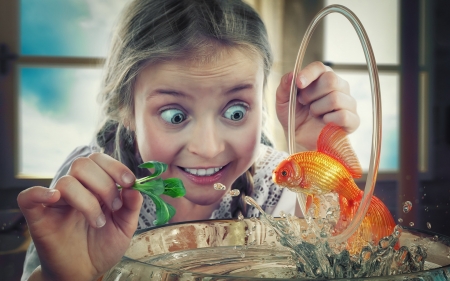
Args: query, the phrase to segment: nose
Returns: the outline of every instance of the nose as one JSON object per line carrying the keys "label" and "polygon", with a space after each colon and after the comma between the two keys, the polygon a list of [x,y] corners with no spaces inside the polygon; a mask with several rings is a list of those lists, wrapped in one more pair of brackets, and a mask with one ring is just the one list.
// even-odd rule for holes
{"label": "nose", "polygon": [[207,159],[211,159],[219,154],[224,151],[225,147],[225,142],[223,136],[218,128],[217,124],[215,124],[213,120],[206,120],[208,121],[198,122],[195,124],[187,146],[188,151],[201,157]]}

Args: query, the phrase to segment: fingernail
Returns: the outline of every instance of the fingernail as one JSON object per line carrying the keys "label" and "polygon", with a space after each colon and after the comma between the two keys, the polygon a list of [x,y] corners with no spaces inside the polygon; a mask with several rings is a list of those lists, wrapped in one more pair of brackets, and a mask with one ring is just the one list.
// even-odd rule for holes
{"label": "fingernail", "polygon": [[56,190],[54,189],[50,189],[46,191],[45,196],[48,198],[50,198],[55,194]]}
{"label": "fingernail", "polygon": [[306,85],[306,77],[305,77],[302,75],[298,77],[298,79],[300,83],[300,87],[302,87]]}
{"label": "fingernail", "polygon": [[285,84],[290,84],[291,82],[291,81],[293,74],[291,71],[285,78]]}
{"label": "fingernail", "polygon": [[99,228],[103,227],[106,223],[106,219],[104,214],[102,214],[97,218],[96,223],[97,227]]}
{"label": "fingernail", "polygon": [[123,204],[121,200],[119,198],[115,198],[113,201],[112,206],[112,210],[115,211],[121,208]]}
{"label": "fingernail", "polygon": [[134,181],[134,176],[129,173],[124,173],[122,177],[122,180],[127,184],[133,183]]}

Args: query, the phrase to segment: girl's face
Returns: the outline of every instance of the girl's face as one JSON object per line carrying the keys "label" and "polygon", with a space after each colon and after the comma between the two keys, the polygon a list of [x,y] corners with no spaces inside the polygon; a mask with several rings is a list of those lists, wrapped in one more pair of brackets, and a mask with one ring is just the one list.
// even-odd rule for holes
{"label": "girl's face", "polygon": [[198,205],[209,205],[220,202],[225,191],[218,191],[213,188],[213,184],[219,182],[228,187],[254,163],[261,133],[263,80],[264,80],[262,58],[236,49],[223,50],[224,55],[218,55],[206,62],[187,60],[178,60],[148,65],[137,78],[135,86],[135,127],[137,146],[144,162],[154,160],[169,164],[163,178],[176,177],[182,179],[187,191],[186,196],[180,200],[187,200]]}

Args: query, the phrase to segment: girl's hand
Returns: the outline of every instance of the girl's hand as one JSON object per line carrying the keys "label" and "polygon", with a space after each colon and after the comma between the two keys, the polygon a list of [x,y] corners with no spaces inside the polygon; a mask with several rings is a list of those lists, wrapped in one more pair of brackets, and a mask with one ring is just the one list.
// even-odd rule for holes
{"label": "girl's hand", "polygon": [[[21,192],[18,197],[18,204],[25,217],[41,263],[41,267],[34,271],[29,280],[94,280],[103,274],[119,261],[127,249],[138,224],[138,216],[143,199],[138,191],[130,189],[135,180],[133,173],[123,164],[104,154],[95,153],[87,157],[79,158],[74,161],[67,175],[59,179],[53,189],[41,187],[32,187]],[[117,187],[116,183],[124,187],[120,192]]]}
{"label": "girl's hand", "polygon": [[[295,79],[296,84],[298,88],[295,118],[295,129],[296,151],[316,150],[316,143],[321,130],[328,123],[332,122],[342,127],[349,133],[353,132],[359,125],[360,120],[356,110],[356,101],[350,94],[349,86],[347,82],[335,74],[332,69],[319,62],[313,62],[300,71]],[[278,118],[282,125],[286,136],[288,136],[289,100],[290,88],[294,73],[290,72],[283,76],[277,90],[276,97],[276,109]]]}

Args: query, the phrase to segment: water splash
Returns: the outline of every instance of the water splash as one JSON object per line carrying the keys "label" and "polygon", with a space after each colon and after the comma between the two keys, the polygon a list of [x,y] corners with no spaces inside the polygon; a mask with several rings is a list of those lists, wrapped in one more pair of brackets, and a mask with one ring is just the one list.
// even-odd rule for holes
{"label": "water splash", "polygon": [[214,183],[214,185],[213,185],[215,190],[225,190],[226,188],[226,186],[220,183]]}
{"label": "water splash", "polygon": [[291,215],[286,215],[280,221],[265,213],[259,205],[251,198],[246,196],[245,201],[256,208],[261,212],[260,220],[271,226],[278,237],[281,244],[289,249],[298,272],[298,277],[315,278],[342,278],[365,277],[384,276],[424,270],[425,257],[427,257],[426,248],[422,246],[406,247],[400,247],[397,251],[395,248],[403,229],[400,225],[396,226],[392,234],[380,240],[377,245],[370,244],[363,246],[358,255],[351,255],[346,248],[346,243],[332,244],[328,243],[328,237],[333,234],[332,225],[335,219],[335,210],[328,209],[326,218],[318,219],[318,224],[323,228],[318,236],[311,228],[302,229],[296,221],[297,218]]}
{"label": "water splash", "polygon": [[237,189],[233,189],[228,193],[233,197],[235,197],[240,195],[240,191]]}
{"label": "water splash", "polygon": [[411,211],[412,207],[412,203],[410,201],[406,201],[405,203],[404,201],[403,207],[403,209],[402,207],[404,213],[409,213],[407,212]]}

